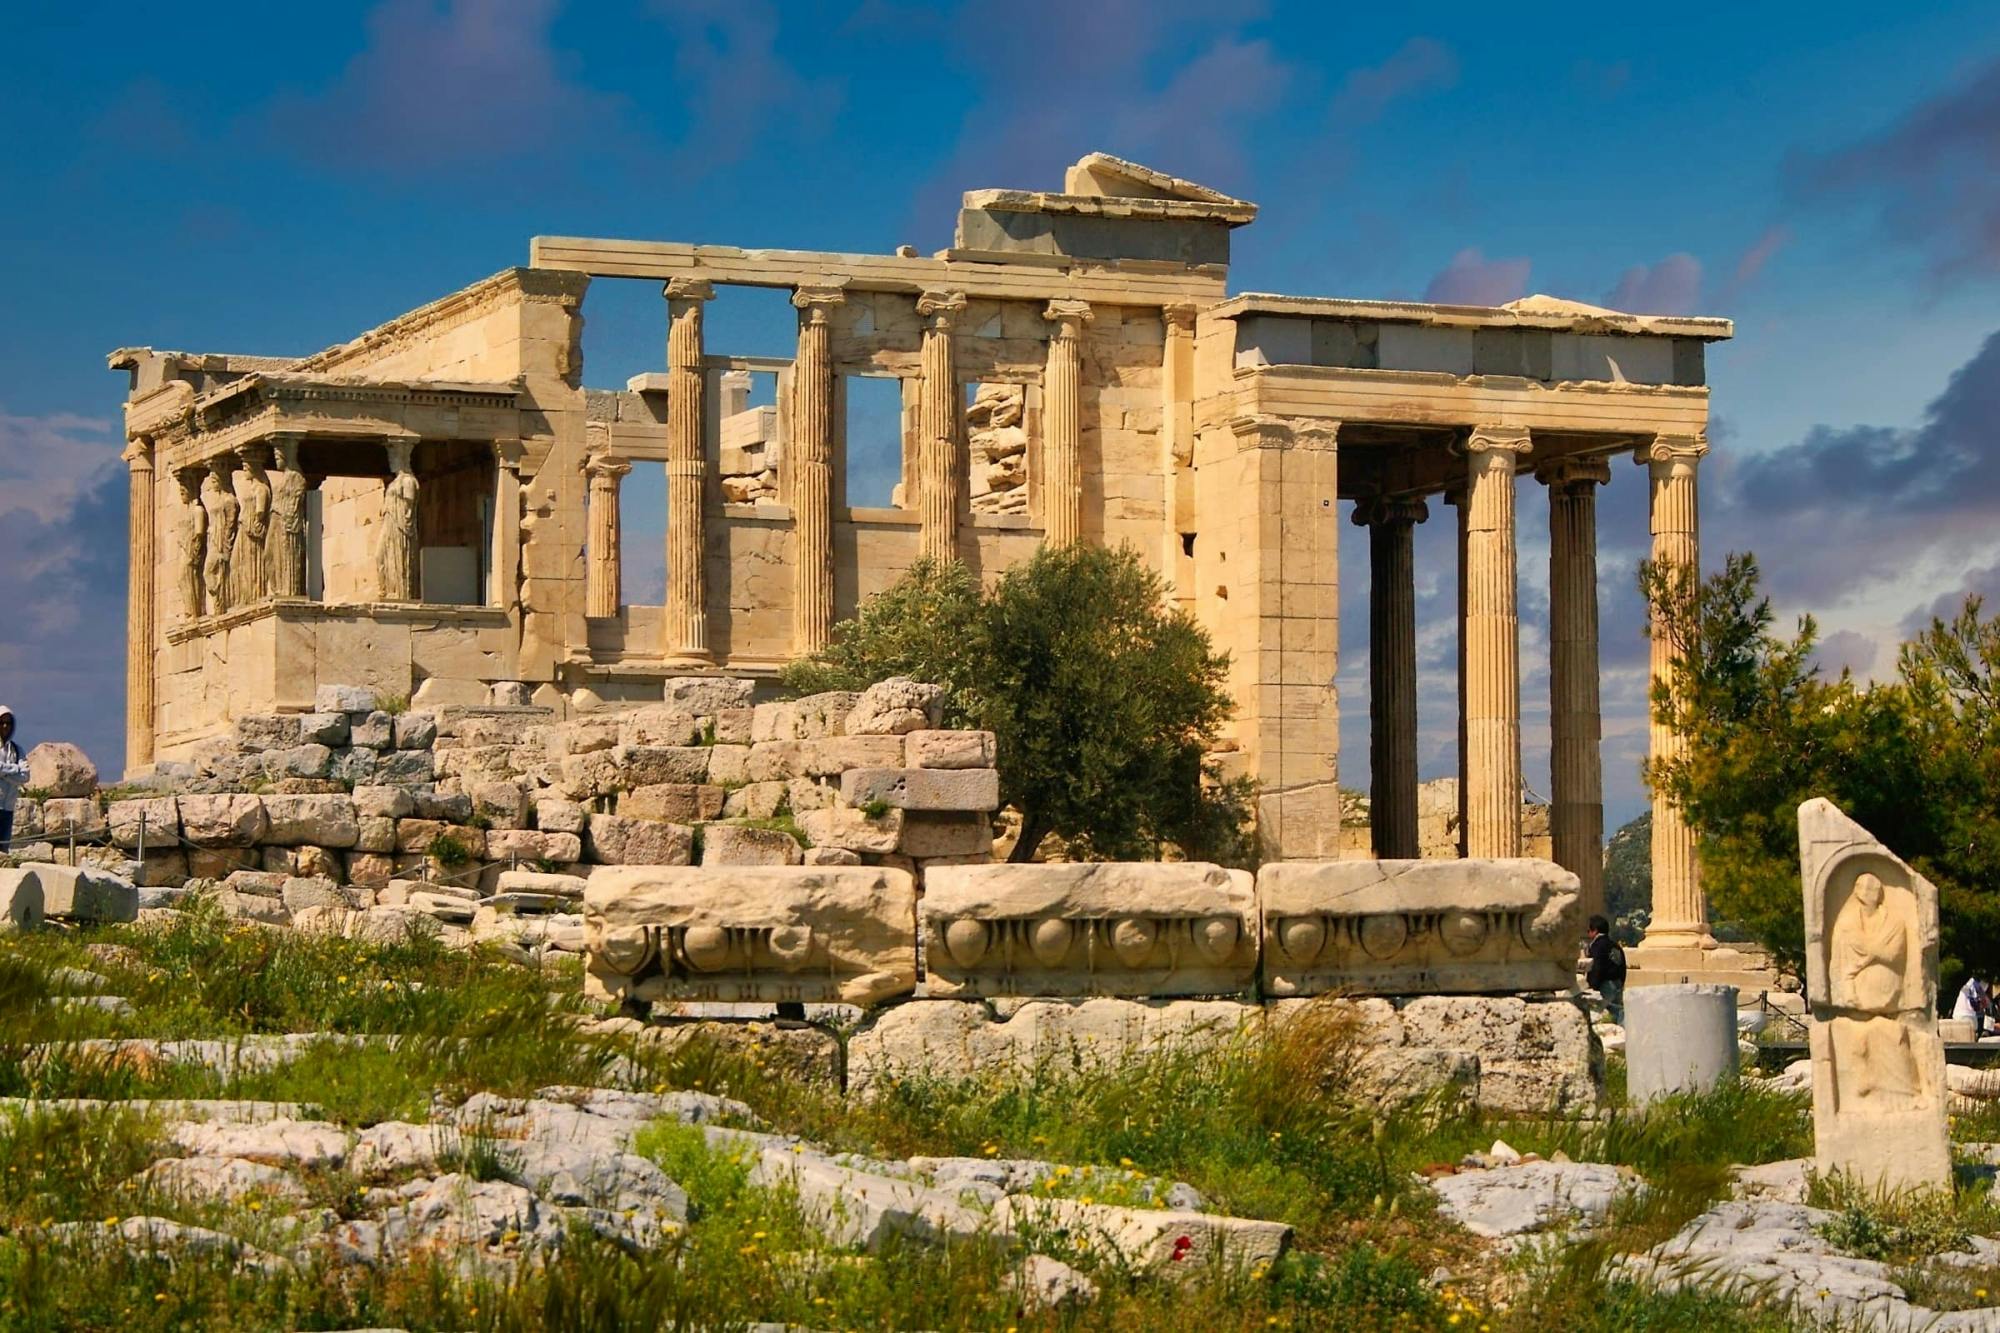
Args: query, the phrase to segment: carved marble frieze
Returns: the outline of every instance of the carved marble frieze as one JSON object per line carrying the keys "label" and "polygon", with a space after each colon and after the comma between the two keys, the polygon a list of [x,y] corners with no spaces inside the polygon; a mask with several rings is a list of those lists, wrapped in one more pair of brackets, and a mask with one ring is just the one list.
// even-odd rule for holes
{"label": "carved marble frieze", "polygon": [[1234,994],[1254,986],[1258,952],[1255,884],[1250,874],[1203,863],[1090,863],[1053,865],[986,865],[931,868],[920,910],[926,960],[927,993],[934,996],[1173,996]]}
{"label": "carved marble frieze", "polygon": [[1263,938],[1263,988],[1267,995],[1475,993],[1565,989],[1572,984],[1582,931],[1578,877],[1549,861],[1510,859],[1278,862],[1265,865],[1258,876]]}
{"label": "carved marble frieze", "polygon": [[593,874],[584,897],[588,990],[595,997],[639,1000],[786,1001],[874,1004],[914,991],[916,976],[914,879],[905,871],[872,867],[762,867],[716,868],[632,866]]}

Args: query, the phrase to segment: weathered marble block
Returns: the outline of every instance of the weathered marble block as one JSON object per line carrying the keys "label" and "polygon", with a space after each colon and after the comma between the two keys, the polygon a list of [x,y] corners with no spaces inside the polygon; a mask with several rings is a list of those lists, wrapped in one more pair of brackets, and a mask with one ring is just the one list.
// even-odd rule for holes
{"label": "weathered marble block", "polygon": [[1578,878],[1551,862],[1525,859],[1403,860],[1269,863],[1260,870],[1257,883],[1263,919],[1264,991],[1268,995],[1478,993],[1568,989],[1572,984],[1582,927]]}
{"label": "weathered marble block", "polygon": [[916,979],[915,884],[909,873],[874,867],[687,867],[633,866],[596,872],[584,892],[589,989],[594,996],[640,1000],[821,1001],[873,1004],[913,991]]}
{"label": "weathered marble block", "polygon": [[1237,994],[1253,985],[1257,963],[1256,894],[1252,875],[1203,862],[986,865],[935,867],[927,870],[921,920],[927,949],[928,993],[935,996],[1173,996]]}
{"label": "weathered marble block", "polygon": [[1799,823],[1817,1167],[1821,1173],[1845,1172],[1868,1189],[1949,1188],[1953,1180],[1947,1122],[1944,1049],[1937,1030],[1938,890],[1831,803],[1816,798],[1799,806]]}

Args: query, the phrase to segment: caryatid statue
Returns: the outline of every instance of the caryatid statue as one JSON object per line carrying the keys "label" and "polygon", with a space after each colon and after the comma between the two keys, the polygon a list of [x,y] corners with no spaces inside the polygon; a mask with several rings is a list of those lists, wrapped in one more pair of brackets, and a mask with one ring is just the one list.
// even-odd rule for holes
{"label": "caryatid statue", "polygon": [[207,514],[203,504],[200,472],[184,469],[176,474],[181,496],[181,507],[176,533],[178,547],[177,584],[183,618],[189,620],[199,619],[203,610],[204,546],[207,530]]}
{"label": "caryatid statue", "polygon": [[386,444],[391,476],[385,488],[381,511],[382,531],[378,546],[378,597],[384,601],[416,601],[417,507],[419,484],[412,469],[413,440],[391,440]]}
{"label": "caryatid statue", "polygon": [[272,489],[265,471],[264,455],[261,446],[247,445],[238,450],[243,467],[235,489],[240,508],[230,563],[231,605],[248,606],[262,600],[266,594],[266,548],[272,501]]}
{"label": "caryatid statue", "polygon": [[281,436],[275,443],[278,467],[271,489],[271,526],[267,544],[269,591],[272,596],[295,597],[306,595],[305,545],[307,482],[299,467],[299,440]]}
{"label": "caryatid statue", "polygon": [[231,553],[238,525],[239,505],[231,483],[230,460],[226,454],[208,460],[208,473],[201,483],[201,501],[206,517],[206,537],[202,577],[210,615],[226,612],[232,605],[229,572]]}

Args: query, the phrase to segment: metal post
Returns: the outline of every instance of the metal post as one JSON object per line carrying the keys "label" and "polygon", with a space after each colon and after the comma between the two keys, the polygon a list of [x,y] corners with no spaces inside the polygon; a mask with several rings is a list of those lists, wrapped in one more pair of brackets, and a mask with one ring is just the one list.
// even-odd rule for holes
{"label": "metal post", "polygon": [[138,839],[137,848],[137,859],[142,867],[145,856],[147,814],[143,807],[139,815]]}

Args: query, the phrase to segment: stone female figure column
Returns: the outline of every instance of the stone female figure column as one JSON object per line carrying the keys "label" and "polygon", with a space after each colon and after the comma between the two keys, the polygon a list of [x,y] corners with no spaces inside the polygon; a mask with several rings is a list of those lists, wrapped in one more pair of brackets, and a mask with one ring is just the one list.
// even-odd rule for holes
{"label": "stone female figure column", "polygon": [[279,470],[271,487],[271,521],[267,545],[269,594],[276,597],[301,597],[306,592],[305,545],[307,482],[299,467],[299,441],[294,437],[279,437],[275,442]]}
{"label": "stone female figure column", "polygon": [[181,502],[177,534],[177,585],[182,618],[191,622],[203,614],[204,548],[208,524],[201,488],[202,473],[197,470],[184,470],[176,473]]}
{"label": "stone female figure column", "polygon": [[239,506],[231,481],[231,461],[226,454],[208,460],[208,473],[201,483],[201,500],[206,516],[206,540],[202,574],[209,615],[225,613],[233,605],[231,597],[230,561],[238,524]]}
{"label": "stone female figure column", "polygon": [[417,504],[420,486],[412,468],[413,440],[391,440],[386,445],[391,476],[385,488],[381,510],[382,530],[378,548],[378,598],[388,602],[417,601],[416,580]]}
{"label": "stone female figure column", "polygon": [[263,452],[260,446],[244,446],[238,451],[244,470],[235,487],[240,510],[230,564],[231,602],[237,606],[247,606],[262,600],[266,594],[266,547],[272,503],[272,489],[265,471]]}

